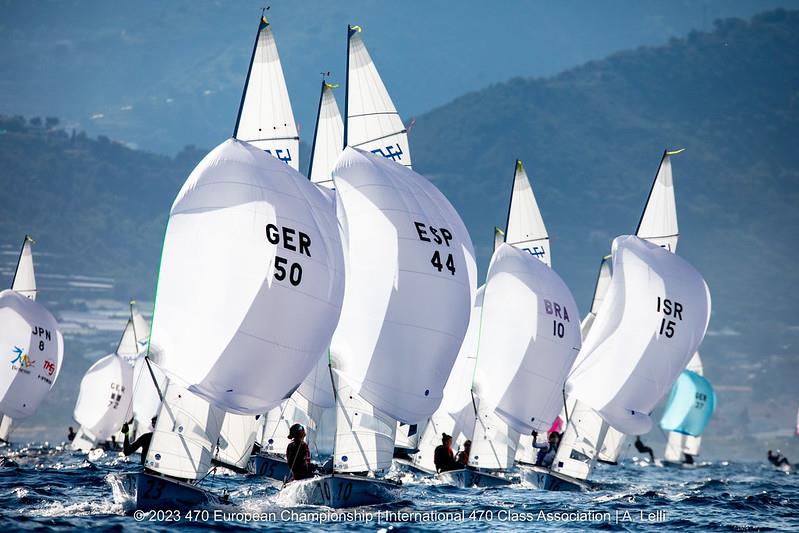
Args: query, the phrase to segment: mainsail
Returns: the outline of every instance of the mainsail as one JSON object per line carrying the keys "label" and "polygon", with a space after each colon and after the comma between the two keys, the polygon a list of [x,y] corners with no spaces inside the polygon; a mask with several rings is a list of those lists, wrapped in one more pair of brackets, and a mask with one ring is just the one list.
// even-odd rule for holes
{"label": "mainsail", "polygon": [[676,211],[676,206],[671,165],[671,156],[681,153],[683,150],[670,151],[666,150],[663,155],[644,210],[635,234],[640,238],[649,241],[670,251],[675,252],[679,234]]}
{"label": "mainsail", "polygon": [[299,137],[274,36],[269,22],[262,16],[260,21],[242,96],[233,137],[247,142],[286,163],[296,170],[299,170]]}
{"label": "mainsail", "polygon": [[626,434],[641,434],[650,430],[652,423],[649,413],[670,388],[703,339],[710,317],[710,294],[702,276],[683,259],[635,236],[620,236],[613,241],[612,262],[613,275],[608,292],[589,337],[585,342],[566,384],[566,392],[595,409],[609,425]]}
{"label": "mainsail", "polygon": [[341,317],[331,345],[331,364],[339,382],[335,466],[344,462],[342,450],[352,449],[347,432],[372,435],[368,449],[381,449],[380,455],[361,457],[357,461],[379,466],[390,460],[397,420],[409,424],[423,422],[439,407],[445,384],[467,328],[476,275],[473,248],[466,228],[454,208],[429,181],[408,169],[364,151],[346,148],[333,173],[337,194],[338,210],[347,252],[347,281]]}
{"label": "mainsail", "polygon": [[34,242],[30,235],[26,235],[24,239],[11,287],[11,289],[35,301],[37,292],[31,246]]}
{"label": "mainsail", "polygon": [[546,264],[551,267],[549,238],[537,202],[527,175],[521,160],[516,160],[513,185],[505,234],[505,243],[526,251]]}
{"label": "mainsail", "polygon": [[309,177],[311,181],[320,185],[333,188],[332,171],[342,150],[343,142],[343,122],[332,90],[338,86],[323,81],[321,90],[320,99],[309,170]]}
{"label": "mainsail", "polygon": [[411,168],[411,159],[407,131],[367,49],[361,36],[361,28],[357,26],[348,26],[347,78],[345,104],[344,145],[371,152]]}
{"label": "mainsail", "polygon": [[319,189],[297,172],[247,143],[229,139],[208,154],[190,175],[173,204],[164,241],[149,352],[170,378],[146,462],[148,468],[181,478],[196,479],[206,471],[224,419],[224,411],[254,416],[270,410],[297,389],[327,348],[339,316],[343,294],[343,254],[333,207]]}

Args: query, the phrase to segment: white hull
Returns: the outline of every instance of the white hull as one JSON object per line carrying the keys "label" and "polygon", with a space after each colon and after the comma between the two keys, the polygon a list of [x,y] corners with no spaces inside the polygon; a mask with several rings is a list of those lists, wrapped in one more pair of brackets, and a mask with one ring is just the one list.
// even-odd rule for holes
{"label": "white hull", "polygon": [[325,506],[333,508],[344,508],[365,506],[388,503],[398,500],[402,488],[399,483],[353,474],[332,474],[289,483],[286,488],[296,492],[296,503],[300,504]]}
{"label": "white hull", "polygon": [[429,476],[436,475],[436,472],[422,467],[406,459],[394,458],[393,461],[395,468],[402,471]]}
{"label": "white hull", "polygon": [[505,486],[520,482],[518,478],[514,478],[498,473],[491,473],[470,469],[461,469],[438,473],[436,477],[442,482],[460,488],[468,488],[477,487],[481,488]]}
{"label": "white hull", "polygon": [[542,490],[555,491],[581,491],[590,490],[590,484],[585,480],[581,480],[562,474],[553,472],[545,467],[537,466],[520,467],[521,474],[524,480],[528,483]]}

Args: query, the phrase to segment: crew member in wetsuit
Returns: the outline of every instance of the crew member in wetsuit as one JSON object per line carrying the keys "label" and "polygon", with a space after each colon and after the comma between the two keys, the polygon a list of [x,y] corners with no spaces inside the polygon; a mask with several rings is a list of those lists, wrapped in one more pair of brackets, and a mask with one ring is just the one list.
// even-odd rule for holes
{"label": "crew member in wetsuit", "polygon": [[286,456],[287,462],[292,473],[292,479],[297,480],[306,479],[312,477],[315,467],[310,460],[310,451],[308,445],[304,441],[306,434],[305,428],[300,424],[296,423],[290,427],[288,438],[292,439],[286,450]]}
{"label": "crew member in wetsuit", "polygon": [[442,444],[436,447],[434,451],[434,462],[437,472],[444,472],[463,468],[462,465],[455,461],[451,447],[452,439],[450,435],[443,433],[442,436]]}
{"label": "crew member in wetsuit", "polygon": [[[637,436],[634,445],[636,449],[639,453],[648,453],[650,457],[651,462],[653,463],[655,462],[654,457],[653,450],[647,446],[641,441],[640,436]],[[691,463],[693,462],[691,459]]]}
{"label": "crew member in wetsuit", "polygon": [[778,467],[780,467],[784,465],[791,466],[791,465],[787,458],[780,453],[779,449],[775,455],[772,450],[768,450],[768,460],[773,464]]}
{"label": "crew member in wetsuit", "polygon": [[456,462],[465,467],[468,465],[469,458],[471,445],[471,440],[466,440],[463,445],[463,449],[457,454],[456,458]]}
{"label": "crew member in wetsuit", "polygon": [[695,464],[694,463],[693,455],[685,453],[684,454],[684,464],[691,465]]}
{"label": "crew member in wetsuit", "polygon": [[[151,431],[140,436],[132,443],[129,440],[129,427],[127,422],[123,424],[121,431],[124,435],[123,452],[125,456],[129,456],[141,448],[141,464],[144,465],[150,445],[152,440],[153,432]],[[155,428],[157,417],[153,417],[151,421],[153,429]]]}
{"label": "crew member in wetsuit", "polygon": [[70,426],[68,429],[68,438],[69,442],[71,442],[75,440],[76,434],[73,428],[73,427]]}
{"label": "crew member in wetsuit", "polygon": [[556,431],[551,432],[548,436],[548,443],[537,443],[538,431],[532,431],[533,441],[533,447],[539,449],[536,459],[536,465],[550,468],[553,462],[559,446],[561,435]]}

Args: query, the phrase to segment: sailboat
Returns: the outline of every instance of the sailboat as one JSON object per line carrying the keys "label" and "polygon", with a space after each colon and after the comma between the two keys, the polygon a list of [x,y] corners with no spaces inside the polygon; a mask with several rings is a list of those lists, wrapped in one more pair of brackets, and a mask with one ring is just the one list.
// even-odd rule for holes
{"label": "sailboat", "polygon": [[397,420],[409,424],[425,420],[440,404],[445,383],[467,328],[476,275],[472,244],[467,231],[457,212],[433,184],[409,169],[368,152],[349,147],[344,150],[333,172],[338,212],[346,251],[347,282],[341,316],[331,346],[330,358],[337,409],[332,474],[292,483],[285,487],[301,502],[338,508],[379,503],[394,499],[400,485],[384,478],[392,463]]}
{"label": "sailboat", "polygon": [[295,170],[299,170],[299,137],[275,40],[269,21],[262,14],[259,24],[236,120],[233,137],[247,142],[289,165]]}
{"label": "sailboat", "polygon": [[132,309],[115,352],[104,357],[94,363],[86,372],[80,383],[79,393],[73,413],[74,419],[81,425],[70,446],[73,449],[87,452],[104,443],[117,433],[130,416],[132,408],[132,401],[134,386],[134,364],[139,351]]}
{"label": "sailboat", "polygon": [[687,466],[694,465],[693,458],[699,454],[701,443],[701,436],[712,415],[716,405],[716,395],[710,382],[703,376],[701,360],[697,351],[673,387],[666,409],[660,421],[660,426],[668,435],[663,464],[683,464]]}
{"label": "sailboat", "polygon": [[348,37],[345,108],[344,145],[367,151],[385,157],[410,168],[412,164],[407,131],[367,49],[362,37],[362,27],[351,24],[348,28]]}
{"label": "sailboat", "polygon": [[9,364],[3,366],[0,372],[0,441],[8,442],[14,420],[32,416],[56,382],[63,360],[64,346],[63,337],[53,316],[45,307],[35,301],[37,292],[31,246],[34,242],[30,235],[25,235],[11,287],[0,292],[0,349],[8,358]]}
{"label": "sailboat", "polygon": [[[600,415],[587,406],[572,398],[567,398],[562,416],[568,420],[552,470],[538,476],[537,483],[540,487],[550,490],[581,490],[588,486],[586,482],[597,462],[615,464],[628,443],[627,436],[608,424]],[[671,157],[684,150],[665,150],[663,154],[636,231],[637,236],[672,252],[676,250],[679,235],[671,163]],[[606,256],[601,260],[590,311],[581,325],[583,341],[587,340],[610,287],[612,272],[610,256]]]}
{"label": "sailboat", "polygon": [[139,509],[167,508],[172,509],[206,504],[216,498],[196,485],[209,472],[226,412],[254,417],[271,409],[293,393],[328,346],[341,309],[344,276],[342,247],[334,212],[327,198],[298,172],[250,144],[230,138],[208,154],[191,173],[172,205],[162,252],[147,363],[148,367],[159,367],[168,378],[163,389],[155,380],[162,402],[142,473],[136,473],[128,484]]}

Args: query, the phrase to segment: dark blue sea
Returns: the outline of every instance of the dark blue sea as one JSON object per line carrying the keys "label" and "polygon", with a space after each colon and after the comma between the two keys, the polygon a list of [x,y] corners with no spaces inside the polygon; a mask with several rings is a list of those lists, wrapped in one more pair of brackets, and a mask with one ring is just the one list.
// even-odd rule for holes
{"label": "dark blue sea", "polygon": [[88,529],[107,531],[155,529],[209,530],[291,529],[295,531],[345,531],[365,529],[375,531],[485,531],[526,530],[689,531],[727,530],[738,531],[799,531],[799,475],[782,473],[766,463],[709,462],[692,469],[660,467],[628,460],[616,467],[598,465],[596,472],[597,490],[580,493],[544,492],[525,485],[496,489],[456,489],[405,473],[403,480],[405,488],[402,500],[388,505],[352,509],[342,513],[321,507],[297,506],[276,487],[260,478],[219,472],[203,481],[205,487],[218,493],[228,491],[233,503],[228,507],[196,511],[194,516],[150,514],[137,521],[131,505],[119,491],[121,475],[137,470],[137,462],[106,451],[100,458],[45,445],[0,447],[0,455],[16,464],[0,467],[0,527],[2,531]]}

